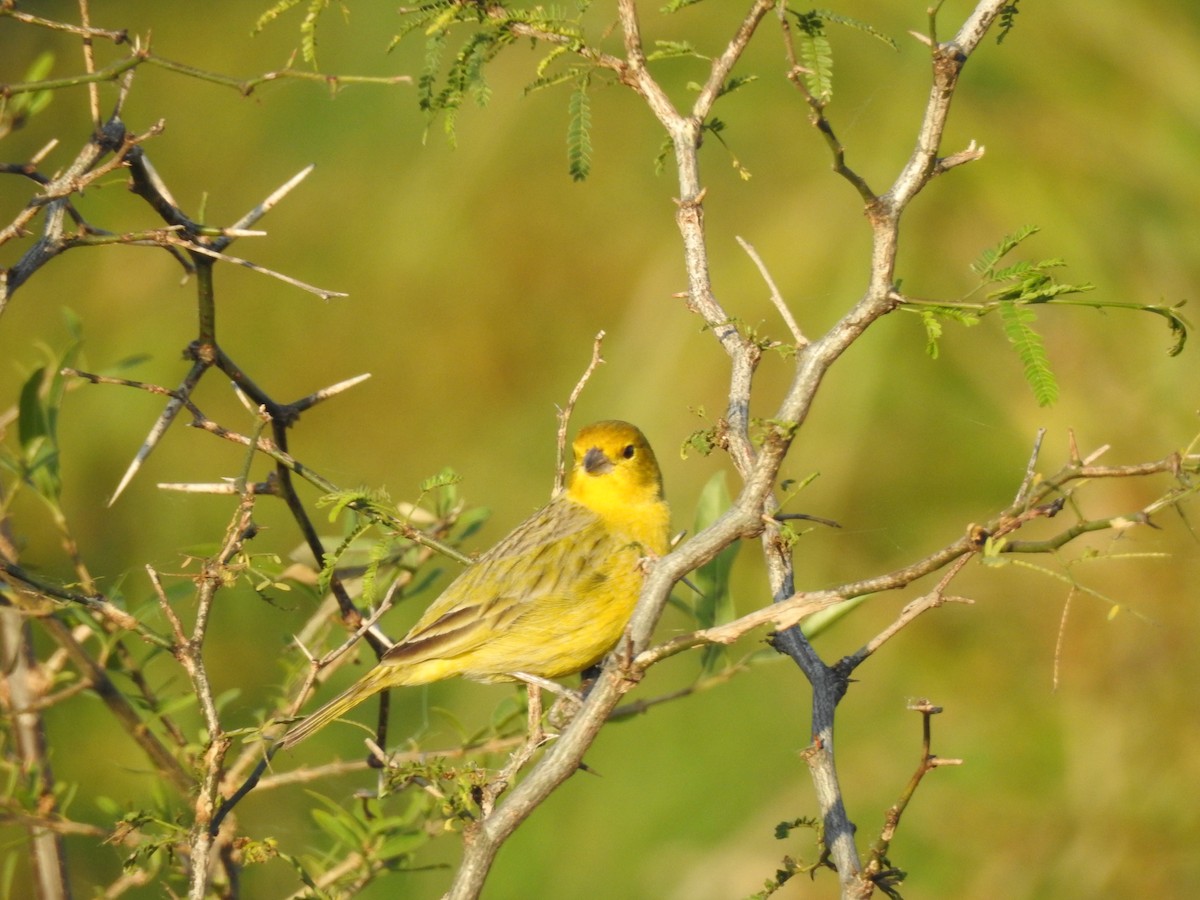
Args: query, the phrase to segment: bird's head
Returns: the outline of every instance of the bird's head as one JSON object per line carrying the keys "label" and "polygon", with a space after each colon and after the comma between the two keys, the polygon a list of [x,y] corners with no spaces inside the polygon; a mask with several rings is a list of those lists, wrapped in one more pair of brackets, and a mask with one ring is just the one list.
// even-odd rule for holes
{"label": "bird's head", "polygon": [[661,501],[663,494],[661,474],[654,454],[646,438],[637,427],[622,421],[611,420],[594,423],[581,429],[573,443],[574,464],[568,481],[567,491],[572,498],[588,506],[647,503]]}

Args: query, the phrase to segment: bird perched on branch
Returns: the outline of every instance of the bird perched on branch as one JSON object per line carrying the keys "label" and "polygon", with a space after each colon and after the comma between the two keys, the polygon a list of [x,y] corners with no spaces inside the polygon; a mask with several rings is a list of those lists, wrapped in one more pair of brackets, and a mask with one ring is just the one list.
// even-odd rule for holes
{"label": "bird perched on branch", "polygon": [[424,684],[455,676],[486,682],[523,681],[537,684],[584,670],[600,661],[620,640],[641,590],[645,558],[664,554],[668,550],[669,514],[657,461],[644,435],[633,425],[619,421],[603,421],[583,427],[573,443],[574,461],[564,490],[464,570],[433,603],[403,639],[388,650],[376,666],[351,687],[286,732],[269,752],[290,748],[378,692],[392,687]]}

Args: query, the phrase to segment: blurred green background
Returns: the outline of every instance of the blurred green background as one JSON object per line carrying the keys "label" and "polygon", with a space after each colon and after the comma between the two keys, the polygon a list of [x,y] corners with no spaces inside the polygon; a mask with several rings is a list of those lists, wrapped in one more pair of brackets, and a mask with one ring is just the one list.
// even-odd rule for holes
{"label": "blurred green background", "polygon": [[[566,90],[522,96],[537,57],[519,45],[491,68],[491,104],[459,114],[455,147],[420,114],[413,86],[352,86],[334,96],[319,85],[281,79],[249,96],[148,66],[138,72],[124,116],[132,130],[167,123],[146,152],[183,207],[229,223],[309,162],[316,172],[232,252],[349,297],[327,303],[249,270],[217,268],[219,335],[226,351],[275,397],[288,400],[364,371],[371,381],[305,415],[293,434],[293,453],[337,484],[386,486],[395,499],[415,499],[420,481],[449,464],[462,475],[465,498],[494,512],[474,549],[485,548],[547,497],[553,471],[555,418],[604,328],[606,360],[580,401],[574,422],[621,416],[642,425],[662,461],[676,528],[690,528],[699,489],[725,463],[677,449],[723,409],[727,367],[713,339],[672,295],[685,288],[669,175],[653,171],[661,133],[632,93],[612,86],[593,91],[593,177],[578,185],[566,175]],[[955,588],[977,602],[929,613],[863,667],[839,713],[839,771],[865,847],[918,762],[920,723],[905,701],[924,695],[947,708],[935,722],[934,751],[966,762],[931,774],[906,815],[890,856],[909,873],[906,897],[1188,897],[1200,873],[1197,545],[1186,521],[1167,511],[1152,529],[1102,536],[1043,563],[1125,604],[1111,621],[1107,603],[1079,594],[1065,616],[1066,584],[1023,568],[969,569]],[[1104,299],[1170,304],[1193,296],[1200,269],[1200,11],[1186,3],[1026,3],[1003,46],[988,40],[965,70],[944,150],[979,141],[987,156],[934,182],[907,213],[899,274],[912,296],[958,298],[973,286],[969,262],[1026,222],[1043,227],[1023,255],[1065,257],[1067,279],[1093,281]],[[1072,428],[1084,453],[1108,443],[1110,464],[1156,459],[1186,445],[1197,431],[1198,348],[1169,359],[1167,328],[1152,315],[1046,310],[1038,318],[1063,395],[1052,409],[1038,408],[996,320],[970,330],[948,327],[940,359],[930,360],[918,318],[897,313],[874,326],[834,368],[786,466],[787,477],[819,476],[790,506],[843,524],[807,534],[797,548],[798,585],[815,589],[899,567],[953,539],[1012,500],[1038,427],[1047,428],[1042,470],[1061,464]],[[503,848],[487,898],[737,898],[756,892],[786,854],[814,859],[808,833],[773,839],[777,822],[817,812],[800,751],[809,739],[807,687],[791,663],[777,659],[714,689],[605,730],[588,757],[602,778],[573,778]],[[743,181],[716,140],[703,150],[714,288],[730,313],[779,338],[786,333],[736,235],[756,245],[808,335],[821,333],[857,298],[867,280],[869,236],[858,196],[838,178],[784,70],[776,29],[764,26],[743,66],[762,77],[717,106],[731,150],[754,177]],[[209,546],[224,530],[232,500],[160,493],[154,484],[236,475],[242,456],[235,447],[177,425],[112,511],[104,505],[162,404],[148,394],[91,386],[69,396],[62,423],[66,504],[93,572],[138,605],[151,599],[143,565],[179,572],[182,548]],[[65,344],[64,306],[84,320],[87,369],[150,353],[130,377],[174,386],[186,370],[178,355],[195,334],[194,288],[162,251],[127,247],[71,251],[18,291],[0,323],[0,394],[7,406],[44,345]],[[830,115],[855,170],[882,191],[910,152],[929,82],[927,52],[905,32],[926,27],[924,4],[848,2],[833,7],[897,37],[899,52],[854,31],[834,28],[835,90]],[[282,67],[298,41],[296,13],[252,37],[257,4],[96,3],[94,23],[151,35],[158,55],[243,77]],[[229,724],[247,725],[281,676],[279,658],[309,611],[303,597],[283,595],[273,604],[231,591],[216,610],[207,656],[219,691],[241,688]],[[96,794],[138,803],[158,791],[151,770],[93,697],[55,708],[49,723],[58,777],[83,783],[69,814],[105,825]],[[392,4],[353,3],[346,19],[332,10],[320,33],[320,70],[340,74],[419,74],[420,36],[384,53],[399,24]],[[510,689],[452,683],[397,694],[392,705],[397,738],[444,708],[473,730]],[[87,137],[86,92],[75,89],[2,144],[4,161],[26,160],[52,136],[61,141],[44,168],[64,166]],[[245,801],[240,827],[300,853],[312,839],[309,797],[298,787]],[[708,3],[669,18],[643,10],[647,40],[689,38],[706,54],[720,52],[745,4]],[[17,80],[41,51],[54,51],[56,77],[82,69],[75,42],[0,18],[2,80]],[[827,660],[853,650],[891,621],[911,595],[876,597],[818,641]],[[12,512],[27,566],[69,579],[59,542],[36,504],[23,499]],[[91,222],[115,229],[159,224],[114,175],[80,203]],[[67,842],[79,897],[118,877],[122,851],[79,837]],[[1134,511],[1168,485],[1162,480],[1097,486],[1083,501],[1088,516]],[[439,896],[449,869],[388,876],[362,896]],[[738,561],[736,604],[745,612],[770,599],[750,546]],[[285,864],[249,868],[245,897],[283,896],[298,885]],[[335,728],[296,756],[313,762],[361,754],[358,732]],[[687,655],[653,671],[634,696],[651,697],[690,680],[699,662]],[[757,384],[756,414],[769,415],[789,376],[788,362],[768,355]],[[286,554],[299,542],[286,517],[262,504],[260,550]],[[247,417],[213,379],[198,399],[214,418],[245,428]],[[777,897],[833,896],[836,881],[827,873],[791,881]],[[678,101],[703,64],[673,60],[657,70]],[[4,222],[28,199],[27,184],[0,180]],[[340,800],[373,782],[365,773],[320,788]],[[457,839],[438,840],[421,862],[454,864]],[[971,4],[948,0],[940,31],[948,35]],[[45,2],[37,13],[73,19],[73,3]],[[162,658],[153,672],[180,683],[183,674]],[[599,3],[589,16],[601,28],[616,15]],[[689,627],[672,612],[660,635]],[[737,657],[762,644],[757,634],[733,650]],[[1052,682],[1061,626],[1060,685]],[[126,896],[162,896],[153,885]]]}

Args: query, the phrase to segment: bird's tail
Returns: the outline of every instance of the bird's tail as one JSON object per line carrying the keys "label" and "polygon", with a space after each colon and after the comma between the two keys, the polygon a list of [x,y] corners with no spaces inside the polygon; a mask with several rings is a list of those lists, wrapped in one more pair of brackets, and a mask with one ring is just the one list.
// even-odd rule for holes
{"label": "bird's tail", "polygon": [[393,683],[388,676],[395,674],[389,672],[387,666],[377,666],[348,689],[312,713],[285,733],[270,750],[271,757],[277,751],[291,748],[331,722],[339,718],[356,706]]}

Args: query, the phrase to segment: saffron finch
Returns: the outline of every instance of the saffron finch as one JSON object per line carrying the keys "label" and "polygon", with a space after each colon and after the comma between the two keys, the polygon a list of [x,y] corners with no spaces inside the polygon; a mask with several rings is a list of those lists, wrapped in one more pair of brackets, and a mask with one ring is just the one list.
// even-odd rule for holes
{"label": "saffron finch", "polygon": [[622,421],[603,421],[584,427],[573,442],[573,465],[564,490],[463,571],[433,603],[403,639],[387,651],[376,666],[350,688],[289,730],[271,751],[290,748],[379,691],[398,686],[419,685],[455,676],[486,682],[553,679],[581,671],[600,661],[619,641],[641,590],[644,558],[663,554],[668,550],[669,512],[656,459],[642,432]]}

